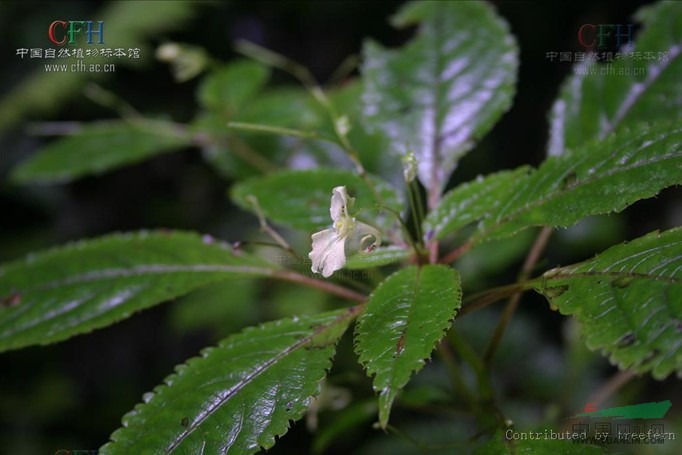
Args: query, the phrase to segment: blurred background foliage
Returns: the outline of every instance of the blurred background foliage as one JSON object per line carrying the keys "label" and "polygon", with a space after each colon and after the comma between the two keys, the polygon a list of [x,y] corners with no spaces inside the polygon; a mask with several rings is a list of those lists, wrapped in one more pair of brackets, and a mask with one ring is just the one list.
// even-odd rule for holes
{"label": "blurred background foliage", "polygon": [[[224,132],[225,118],[286,126],[327,128],[311,99],[289,75],[241,63],[240,96],[226,95],[222,103],[220,87],[235,74],[222,71],[222,64],[239,58],[232,45],[238,40],[248,40],[292,58],[307,67],[320,82],[343,82],[331,94],[337,104],[353,110],[359,87],[337,71],[348,57],[358,53],[365,36],[391,47],[403,43],[412,33],[389,28],[387,18],[401,3],[388,1],[184,2],[57,2],[13,1],[0,3],[0,68],[0,260],[6,261],[52,245],[111,232],[153,228],[192,229],[234,242],[260,238],[257,220],[231,204],[226,194],[235,176],[245,177],[286,165],[307,165],[310,157],[337,166],[348,166],[342,153],[335,155],[321,142]],[[316,291],[279,283],[244,280],[214,285],[103,330],[48,347],[25,349],[0,355],[0,452],[16,454],[53,453],[60,449],[86,449],[100,446],[130,408],[177,364],[230,333],[257,322],[336,307],[341,303]],[[433,446],[464,440],[472,432],[473,420],[456,410],[462,405],[447,378],[445,363],[437,356],[416,376],[394,407],[393,422],[403,435],[381,433],[370,428],[376,412],[369,381],[358,365],[346,336],[316,409],[290,432],[270,453],[416,453],[422,443]],[[547,137],[547,112],[572,64],[545,59],[547,51],[581,51],[576,34],[582,23],[627,23],[642,1],[573,2],[493,1],[520,43],[521,61],[518,89],[512,108],[479,146],[464,158],[450,181],[450,187],[482,174],[544,160]],[[603,358],[585,349],[574,322],[551,311],[542,297],[528,293],[493,362],[494,382],[503,410],[523,429],[547,420],[557,422],[576,413],[615,371]],[[105,121],[138,112],[156,120],[188,124],[189,131],[214,131],[222,140],[203,143],[195,137],[170,143],[168,152],[130,166],[64,183],[20,184],[9,180],[12,168],[55,140],[42,134],[57,122]],[[615,243],[682,224],[682,202],[676,189],[667,189],[654,199],[641,201],[620,215],[592,217],[552,237],[542,268],[580,261]],[[140,47],[140,59],[121,62],[114,74],[48,73],[41,68],[45,61],[15,57],[16,48],[48,47],[47,26],[56,19],[104,19],[110,47]],[[534,235],[528,231],[509,239],[488,244],[459,259],[465,294],[513,281]],[[614,406],[669,399],[678,404],[682,395],[674,377],[660,383],[643,376],[629,383],[609,402]],[[496,323],[499,306],[458,319],[452,332],[482,352]],[[380,175],[395,176],[400,164],[384,158],[381,140],[355,127],[352,139],[363,143],[367,168]],[[188,43],[183,49],[202,64],[173,67],[154,57],[158,47],[169,42]],[[242,140],[258,150],[288,150],[285,155],[268,155],[265,163],[236,157]],[[307,250],[309,237],[285,231],[297,251]],[[657,448],[639,447],[637,453],[678,453],[672,443]],[[93,140],[105,144],[126,133],[115,129]],[[679,412],[665,421],[670,430],[681,429]],[[454,453],[452,446],[431,453]]]}

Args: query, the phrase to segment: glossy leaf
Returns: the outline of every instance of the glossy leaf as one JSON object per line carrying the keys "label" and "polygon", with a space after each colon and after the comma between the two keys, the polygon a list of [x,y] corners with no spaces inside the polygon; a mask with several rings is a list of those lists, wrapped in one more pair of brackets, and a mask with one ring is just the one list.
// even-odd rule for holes
{"label": "glossy leaf", "polygon": [[412,254],[410,250],[397,246],[390,246],[386,247],[380,247],[371,252],[361,252],[348,258],[344,268],[348,269],[363,269],[388,265],[397,264],[409,258]]}
{"label": "glossy leaf", "polygon": [[[396,176],[401,177],[402,167],[399,159],[392,157],[390,144],[384,132],[372,129],[365,121],[363,115],[363,104],[362,99],[364,92],[364,87],[361,80],[356,79],[345,83],[340,87],[329,91],[328,96],[338,115],[348,117],[350,129],[348,136],[349,141],[357,152],[362,163],[366,169],[376,175],[380,175],[392,182],[400,181]],[[340,161],[336,157],[340,152],[328,152],[328,156],[335,161]],[[333,133],[330,120],[328,134]],[[346,160],[345,152],[341,152],[341,156]]]}
{"label": "glossy leaf", "polygon": [[81,128],[73,134],[56,140],[40,150],[33,156],[13,170],[12,178],[16,181],[46,183],[65,182],[91,174],[99,174],[120,167],[132,164],[162,153],[189,146],[192,139],[182,131],[176,131],[170,123],[150,121],[138,124],[119,121],[102,123],[95,123]]}
{"label": "glossy leaf", "polygon": [[420,24],[417,36],[401,49],[388,51],[375,43],[370,42],[365,45],[362,72],[365,88],[365,113],[368,124],[390,136],[392,149],[403,155],[412,149],[418,158],[418,176],[424,187],[441,189],[456,166],[458,159],[484,135],[510,106],[514,91],[518,63],[517,46],[505,23],[488,4],[481,2],[416,2],[406,5],[393,19],[393,24],[401,28]]}
{"label": "glossy leaf", "polygon": [[665,187],[682,183],[682,123],[662,123],[651,127],[641,126],[632,130],[623,130],[605,140],[591,143],[576,156],[549,157],[537,171],[529,173],[525,178],[519,178],[513,186],[507,188],[498,207],[483,219],[475,239],[505,237],[530,226],[546,225],[556,227],[571,226],[586,216],[621,211],[638,200],[654,196]]}
{"label": "glossy leaf", "polygon": [[277,437],[287,432],[290,420],[298,420],[310,403],[310,398],[320,393],[319,381],[325,377],[335,350],[336,343],[354,316],[353,312],[344,310],[315,316],[276,321],[252,328],[225,339],[216,347],[203,350],[201,355],[176,368],[176,373],[166,378],[163,384],[143,396],[144,403],[138,405],[123,418],[123,427],[111,434],[111,441],[100,449],[101,454],[159,453],[170,454],[200,453],[249,454],[272,447]]}
{"label": "glossy leaf", "polygon": [[478,221],[493,210],[498,207],[508,193],[508,189],[517,181],[525,177],[531,168],[524,166],[514,170],[495,173],[484,177],[480,176],[475,180],[463,184],[448,192],[442,199],[436,209],[430,212],[425,220],[424,225],[425,240],[439,239],[452,232],[471,223]]}
{"label": "glossy leaf", "polygon": [[[573,73],[564,84],[559,97],[552,108],[549,147],[549,155],[561,155],[595,138],[601,139],[623,126],[632,126],[641,121],[649,122],[679,118],[682,107],[682,10],[682,2],[658,2],[640,10],[636,16],[645,26],[638,36],[634,47],[625,47],[622,52],[637,52],[638,58],[623,58],[605,64],[594,61],[582,63],[573,68]],[[627,29],[624,24],[620,30],[614,28],[605,30],[616,39],[616,33],[627,34]]]}
{"label": "glossy leaf", "polygon": [[426,265],[422,267],[412,266],[396,272],[380,285],[370,297],[366,309],[360,317],[356,329],[356,351],[368,374],[374,377],[373,383],[375,391],[379,393],[379,417],[382,427],[386,428],[392,403],[399,390],[406,385],[412,374],[422,368],[425,360],[429,357],[436,343],[450,326],[455,315],[461,304],[461,288],[458,274],[454,269],[444,266]]}
{"label": "glossy leaf", "polygon": [[232,251],[230,247],[194,233],[153,231],[131,234],[106,236],[95,240],[77,242],[63,247],[31,255],[27,259],[7,264],[0,269],[0,300],[4,304],[0,311],[0,351],[64,340],[72,336],[110,325],[131,315],[135,312],[186,293],[194,289],[222,279],[244,275],[267,276],[273,272],[275,267],[261,259]]}
{"label": "glossy leaf", "polygon": [[655,378],[662,379],[674,372],[682,377],[682,227],[660,233],[655,232],[633,241],[615,246],[587,261],[570,266],[549,270],[535,285],[535,289],[546,296],[563,314],[573,314],[582,325],[588,347],[593,350],[600,349],[623,369],[628,368],[640,373],[651,372]]}
{"label": "glossy leaf", "polygon": [[252,97],[260,90],[267,81],[269,73],[268,68],[256,62],[250,61],[238,61],[226,65],[211,73],[203,79],[198,92],[198,99],[204,107],[228,114],[235,113]]}
{"label": "glossy leaf", "polygon": [[[249,196],[255,196],[264,214],[270,219],[280,224],[308,231],[331,225],[331,220],[329,211],[332,191],[333,187],[345,185],[351,197],[355,198],[355,203],[349,210],[351,217],[360,212],[359,218],[373,224],[380,211],[379,207],[380,203],[364,180],[351,171],[336,169],[312,169],[300,171],[287,171],[245,181],[234,186],[231,193],[233,200],[242,207],[251,211],[255,210],[253,203],[249,200]],[[375,187],[385,204],[393,210],[399,211],[402,206],[399,196],[391,186],[377,178],[372,178]]]}

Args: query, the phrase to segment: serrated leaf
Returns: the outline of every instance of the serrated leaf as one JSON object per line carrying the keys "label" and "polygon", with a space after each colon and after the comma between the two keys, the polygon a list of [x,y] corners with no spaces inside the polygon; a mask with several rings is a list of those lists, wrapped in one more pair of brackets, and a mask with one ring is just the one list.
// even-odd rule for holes
{"label": "serrated leaf", "polygon": [[439,239],[452,232],[471,223],[478,221],[484,216],[497,207],[508,194],[509,188],[529,173],[530,167],[524,166],[514,170],[503,171],[485,176],[480,176],[475,180],[463,184],[448,192],[442,199],[437,207],[429,213],[424,222],[425,240]]}
{"label": "serrated leaf", "polygon": [[153,231],[130,234],[118,234],[87,241],[82,241],[44,252],[30,255],[27,259],[7,264],[0,268],[0,299],[6,308],[0,308],[0,351],[59,341],[106,326],[128,317],[135,312],[178,296],[210,283],[236,276],[266,276],[273,273],[274,266],[259,258],[234,252],[228,246],[194,233]]}
{"label": "serrated leaf", "polygon": [[[351,215],[362,212],[358,217],[372,222],[379,212],[379,201],[363,179],[351,171],[336,169],[311,169],[300,171],[287,171],[245,181],[233,186],[231,193],[232,199],[243,208],[253,211],[254,207],[248,196],[255,196],[264,214],[270,219],[277,223],[299,229],[311,231],[332,224],[329,211],[332,189],[337,186],[345,185],[351,197],[355,198],[355,203],[350,210]],[[403,207],[400,198],[391,186],[377,178],[371,177],[376,189],[386,205],[393,210],[398,211]]]}
{"label": "serrated leaf", "polygon": [[276,321],[245,330],[241,333],[227,338],[214,348],[205,349],[200,357],[191,359],[179,368],[151,393],[143,395],[144,403],[137,406],[123,418],[123,427],[111,434],[111,441],[100,449],[100,454],[172,454],[198,453],[249,454],[272,447],[277,437],[287,432],[290,420],[298,420],[307,408],[311,397],[319,394],[319,381],[324,378],[330,367],[336,343],[356,314],[345,310],[315,316]]}
{"label": "serrated leaf", "polygon": [[83,127],[73,134],[56,140],[40,150],[12,171],[11,178],[18,182],[45,183],[67,182],[91,174],[97,175],[116,168],[132,164],[162,153],[189,146],[192,138],[181,131],[176,130],[166,122],[148,121],[138,124],[120,121],[112,121],[92,124]]}
{"label": "serrated leaf", "polygon": [[344,268],[352,270],[355,269],[363,269],[388,265],[397,264],[405,260],[411,256],[411,251],[402,247],[396,246],[389,246],[387,247],[380,247],[371,252],[361,252],[350,257],[347,260]]}
{"label": "serrated leaf", "polygon": [[450,326],[455,315],[461,304],[461,288],[458,274],[454,269],[444,266],[426,265],[422,267],[412,266],[398,271],[382,283],[370,297],[366,308],[359,318],[356,328],[356,351],[368,374],[374,377],[373,384],[375,391],[379,393],[379,417],[382,427],[386,428],[392,403],[399,390],[406,385],[412,374],[422,368],[424,362],[430,355],[436,343]]}
{"label": "serrated leaf", "polygon": [[199,87],[197,96],[203,107],[229,115],[239,111],[249,99],[253,97],[266,83],[269,75],[269,69],[258,62],[243,60],[227,64],[206,76]]}
{"label": "serrated leaf", "polygon": [[621,211],[638,200],[654,196],[664,188],[682,183],[682,122],[672,123],[662,123],[651,126],[642,125],[632,130],[624,129],[602,141],[596,141],[586,146],[577,156],[569,155],[548,158],[537,171],[517,180],[515,184],[506,189],[507,194],[497,207],[482,221],[475,240],[505,237],[528,227],[544,225],[556,227],[571,226],[586,216]]}
{"label": "serrated leaf", "polygon": [[441,189],[456,166],[458,159],[480,139],[509,107],[514,93],[518,61],[517,46],[505,23],[488,4],[481,2],[413,2],[403,8],[392,22],[400,28],[420,24],[417,36],[400,50],[387,50],[372,42],[365,44],[362,72],[365,88],[365,114],[369,125],[386,133],[391,140],[392,149],[403,155],[412,149],[418,158],[418,176],[424,187]]}
{"label": "serrated leaf", "polygon": [[655,232],[633,241],[615,246],[587,261],[575,265],[549,270],[534,286],[537,291],[545,295],[563,314],[573,314],[582,325],[588,347],[593,350],[600,349],[623,369],[628,368],[638,373],[651,372],[655,378],[662,379],[674,372],[682,377],[682,227],[660,233]]}
{"label": "serrated leaf", "polygon": [[618,59],[606,65],[595,61],[582,63],[574,67],[573,73],[563,85],[559,97],[553,106],[550,118],[551,125],[548,151],[549,155],[561,155],[595,138],[603,138],[622,126],[632,126],[641,121],[649,122],[679,118],[682,108],[682,4],[678,2],[658,2],[640,10],[636,17],[644,23],[644,28],[637,38],[634,48],[624,48],[623,52],[637,52],[640,57]]}

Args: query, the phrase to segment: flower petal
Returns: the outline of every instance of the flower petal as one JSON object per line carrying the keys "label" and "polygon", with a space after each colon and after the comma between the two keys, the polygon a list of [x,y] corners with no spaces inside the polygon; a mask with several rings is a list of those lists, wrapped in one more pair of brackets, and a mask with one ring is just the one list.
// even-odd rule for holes
{"label": "flower petal", "polygon": [[333,221],[336,221],[343,217],[348,218],[348,206],[352,204],[354,200],[349,197],[345,186],[338,186],[333,188],[330,208],[330,214]]}
{"label": "flower petal", "polygon": [[344,247],[345,239],[339,236],[335,229],[326,229],[312,235],[312,250],[309,254],[312,264],[311,270],[316,273],[320,273],[325,277],[329,277],[337,270],[342,269],[346,261]]}

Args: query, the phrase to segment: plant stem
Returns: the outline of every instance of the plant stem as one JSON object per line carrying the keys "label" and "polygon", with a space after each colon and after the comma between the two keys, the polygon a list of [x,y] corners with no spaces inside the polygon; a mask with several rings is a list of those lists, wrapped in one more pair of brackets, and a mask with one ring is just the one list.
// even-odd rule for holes
{"label": "plant stem", "polygon": [[293,282],[319,289],[334,295],[364,304],[368,298],[365,295],[334,283],[317,279],[289,270],[277,270],[272,273],[272,277],[286,281]]}
{"label": "plant stem", "polygon": [[530,282],[519,282],[512,284],[490,289],[470,296],[463,300],[463,304],[457,315],[458,318],[477,310],[483,308],[504,298],[512,295],[526,288]]}
{"label": "plant stem", "polygon": [[278,244],[285,250],[295,257],[299,257],[284,238],[267,223],[267,221],[256,196],[252,195],[247,195],[246,197],[247,201],[251,203],[259,220],[261,230],[267,233]]}
{"label": "plant stem", "polygon": [[[484,354],[483,358],[485,365],[489,364],[499,344],[507,326],[519,304],[523,291],[523,289],[513,295],[510,299],[496,327],[490,342]],[[547,243],[553,232],[553,228],[544,226],[538,235],[525,260],[519,275],[518,281],[522,282],[528,279],[547,244]]]}
{"label": "plant stem", "polygon": [[329,78],[327,84],[332,86],[337,85],[341,83],[358,67],[360,60],[358,56],[353,54],[345,58],[341,64],[335,69]]}
{"label": "plant stem", "polygon": [[622,371],[619,371],[610,378],[596,391],[587,399],[586,403],[594,403],[601,404],[604,402],[619,389],[628,382],[635,377],[635,373],[631,370],[626,370]]}
{"label": "plant stem", "polygon": [[236,43],[235,47],[237,51],[249,57],[273,67],[278,68],[290,74],[299,80],[303,85],[327,112],[332,122],[338,142],[333,142],[342,148],[355,167],[359,175],[365,182],[380,205],[386,206],[385,201],[372,182],[362,164],[358,154],[348,140],[346,132],[341,130],[339,124],[340,119],[331,102],[308,69],[304,66],[284,56],[250,42],[242,40]]}
{"label": "plant stem", "polygon": [[470,250],[473,246],[473,241],[467,241],[443,257],[439,262],[443,264],[450,264],[460,257],[462,255]]}
{"label": "plant stem", "polygon": [[[588,403],[594,403],[598,405],[603,403],[623,386],[636,376],[636,373],[631,370],[622,370],[624,371],[619,371],[612,376],[597,390],[588,397],[585,402]],[[571,422],[567,421],[562,429],[564,431],[569,431]]]}
{"label": "plant stem", "polygon": [[414,190],[413,182],[407,184],[408,193],[410,206],[411,207],[413,224],[415,230],[416,242],[420,244],[423,242],[423,235],[421,229],[421,224],[423,220],[423,216],[420,212],[418,204],[419,196]]}

